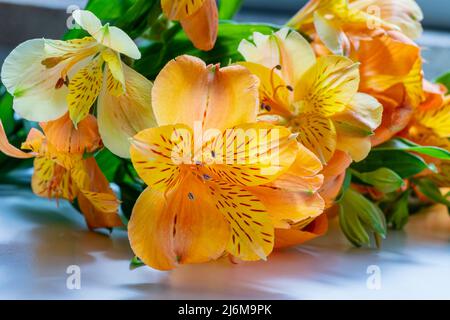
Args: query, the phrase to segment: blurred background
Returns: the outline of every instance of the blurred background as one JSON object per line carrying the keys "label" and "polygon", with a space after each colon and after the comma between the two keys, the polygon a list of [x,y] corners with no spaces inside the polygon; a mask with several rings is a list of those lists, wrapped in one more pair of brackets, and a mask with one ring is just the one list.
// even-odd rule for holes
{"label": "blurred background", "polygon": [[[69,15],[76,7],[83,8],[88,0],[0,0],[0,63],[9,52],[19,43],[28,39],[37,37],[60,38],[67,29],[66,25]],[[432,79],[450,69],[450,0],[417,0],[424,12],[425,17],[424,24],[426,32],[418,42],[424,47],[423,55],[426,60],[425,71],[427,79]],[[260,21],[279,24],[283,24],[302,6],[308,1],[305,0],[244,0],[244,5],[237,17],[238,21],[256,22]]]}

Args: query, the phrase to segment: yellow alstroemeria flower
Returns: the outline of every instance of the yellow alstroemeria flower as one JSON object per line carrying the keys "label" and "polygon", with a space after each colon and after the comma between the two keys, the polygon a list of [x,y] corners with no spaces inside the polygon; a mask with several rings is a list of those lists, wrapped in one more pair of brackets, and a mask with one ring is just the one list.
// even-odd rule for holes
{"label": "yellow alstroemeria flower", "polygon": [[171,20],[179,21],[187,35],[197,49],[206,51],[211,50],[214,46],[217,38],[218,26],[218,10],[216,0],[161,0],[161,4],[164,14]]}
{"label": "yellow alstroemeria flower", "polygon": [[422,32],[422,28],[420,22],[423,18],[423,14],[420,8],[414,0],[311,0],[286,24],[295,29],[303,31],[310,35],[316,34],[329,50],[336,54],[343,54],[349,46],[349,41],[352,36],[359,36],[366,37],[376,30],[400,30],[406,35],[412,39],[418,38]]}
{"label": "yellow alstroemeria flower", "polygon": [[[436,146],[450,151],[450,96],[444,96],[446,90],[441,89],[437,84],[426,83],[426,100],[414,113],[412,118],[408,126],[400,135],[417,143],[424,146]],[[430,177],[437,182],[440,187],[445,188],[450,188],[450,161],[440,160],[426,157],[428,162],[433,162],[436,166],[439,172],[435,173],[429,172]]]}
{"label": "yellow alstroemeria flower", "polygon": [[[317,192],[321,185],[323,177],[317,173],[323,169],[320,161],[309,151],[298,143],[287,128],[256,122],[258,107],[258,79],[242,66],[232,66],[221,68],[216,65],[207,65],[200,59],[189,56],[181,56],[169,62],[160,73],[155,81],[152,94],[154,110],[159,127],[142,130],[133,139],[131,150],[131,159],[138,174],[148,186],[136,202],[128,228],[131,246],[136,255],[149,266],[163,270],[172,269],[178,264],[199,263],[219,258],[225,253],[246,261],[266,259],[274,247],[274,228],[290,228],[289,222],[296,223],[316,217],[322,213],[324,204]],[[256,133],[243,138],[242,133]]]}
{"label": "yellow alstroemeria flower", "polygon": [[341,150],[350,154],[353,160],[359,161],[365,158],[371,149],[370,137],[381,121],[382,107],[378,101],[369,95],[358,92],[359,82],[359,64],[343,56],[325,56],[317,58],[308,42],[298,33],[285,28],[271,35],[264,35],[257,33],[253,34],[254,44],[244,39],[238,49],[247,61],[241,63],[261,79],[260,91],[262,115],[261,120],[274,120],[285,125],[298,134],[298,140],[317,155],[325,165],[332,158],[336,150]]}
{"label": "yellow alstroemeria flower", "polygon": [[105,144],[111,151],[122,157],[129,157],[129,144],[128,139],[140,130],[154,125],[150,94],[152,83],[123,63],[119,54],[123,54],[134,59],[139,59],[141,55],[136,45],[128,35],[120,29],[107,24],[102,26],[101,22],[92,12],[77,10],[72,13],[75,21],[92,36],[81,39],[65,41],[42,39],[35,39],[24,42],[11,52],[4,62],[1,74],[2,83],[14,97],[14,110],[25,119],[32,121],[50,121],[60,118],[68,111],[75,126],[88,115],[93,104],[98,99],[98,113],[99,129]]}
{"label": "yellow alstroemeria flower", "polygon": [[33,192],[38,196],[56,199],[65,199],[73,202],[77,197],[79,206],[85,217],[89,229],[123,226],[118,213],[119,202],[93,157],[84,159],[85,152],[93,152],[102,147],[95,118],[90,115],[80,122],[76,131],[67,114],[60,119],[46,123],[41,123],[43,132],[33,128],[20,150],[9,144],[6,134],[0,121],[0,151],[11,157],[23,159],[34,158],[34,171],[31,184]]}

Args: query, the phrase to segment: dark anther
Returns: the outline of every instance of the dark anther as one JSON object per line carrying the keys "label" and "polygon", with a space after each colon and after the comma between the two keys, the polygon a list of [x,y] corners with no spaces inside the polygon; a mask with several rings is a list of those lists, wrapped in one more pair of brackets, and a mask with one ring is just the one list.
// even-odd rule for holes
{"label": "dark anther", "polygon": [[211,151],[211,155],[214,159],[216,156],[216,154],[214,150]]}
{"label": "dark anther", "polygon": [[265,105],[265,110],[269,112],[271,111],[271,106],[269,105]]}
{"label": "dark anther", "polygon": [[204,174],[203,177],[204,180],[210,180],[211,178],[212,177],[206,174]]}
{"label": "dark anther", "polygon": [[59,89],[65,84],[65,80],[63,78],[59,78],[55,86],[55,89]]}
{"label": "dark anther", "polygon": [[193,193],[189,192],[188,195],[189,200],[193,201],[195,198]]}
{"label": "dark anther", "polygon": [[289,91],[293,92],[295,90],[291,87],[293,86],[287,85],[286,87]]}
{"label": "dark anther", "polygon": [[276,64],[275,69],[280,70],[282,69],[281,65],[277,65]]}

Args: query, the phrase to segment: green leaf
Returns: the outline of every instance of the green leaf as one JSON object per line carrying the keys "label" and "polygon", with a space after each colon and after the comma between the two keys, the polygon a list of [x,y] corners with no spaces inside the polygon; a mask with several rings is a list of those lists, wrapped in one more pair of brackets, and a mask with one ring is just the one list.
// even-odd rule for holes
{"label": "green leaf", "polygon": [[338,203],[341,201],[345,193],[348,189],[350,186],[352,179],[352,175],[351,170],[346,170],[346,172],[343,184],[342,185],[339,195],[336,197],[335,202]]}
{"label": "green leaf", "polygon": [[433,201],[437,203],[443,204],[450,208],[450,203],[449,196],[448,194],[444,196],[441,192],[439,188],[433,181],[426,178],[422,178],[420,179],[415,179],[413,182],[418,188],[421,193],[422,193],[428,198]]}
{"label": "green leaf", "polygon": [[403,186],[404,182],[402,178],[395,172],[387,168],[381,168],[374,171],[369,172],[365,173],[360,173],[354,170],[352,170],[353,175],[355,176],[363,182],[372,185],[380,191],[385,193],[389,193],[397,190]]}
{"label": "green leaf", "polygon": [[399,150],[385,150],[381,151],[371,152],[367,158],[360,162],[352,164],[351,168],[352,168],[360,172],[371,172],[381,168],[387,168],[397,173],[403,179],[411,177],[427,169],[434,171],[437,169],[432,164],[428,165],[420,156]]}
{"label": "green leaf", "polygon": [[408,204],[411,191],[407,190],[395,201],[391,210],[389,210],[388,217],[388,225],[392,228],[396,230],[402,230],[407,223],[409,219],[409,209]]}
{"label": "green leaf", "polygon": [[436,79],[435,80],[436,83],[439,83],[444,85],[450,92],[450,72],[448,72],[440,76]]}
{"label": "green leaf", "polygon": [[220,0],[219,5],[219,19],[224,20],[228,20],[233,18],[234,16],[239,10],[242,4],[243,0]]}
{"label": "green leaf", "polygon": [[140,267],[141,267],[146,265],[136,256],[131,259],[129,267],[130,270],[134,270]]}
{"label": "green leaf", "polygon": [[385,216],[379,207],[359,193],[349,188],[345,193],[341,202],[340,203],[340,223],[342,230],[350,242],[356,246],[370,245],[370,241],[369,232],[374,233],[383,238],[385,238],[387,234]]}
{"label": "green leaf", "polygon": [[406,139],[399,138],[395,138],[387,142],[372,150],[374,152],[384,151],[391,150],[398,150],[409,151],[418,153],[430,156],[436,158],[446,160],[450,160],[450,152],[444,149],[438,147],[432,146],[422,146],[410,141]]}
{"label": "green leaf", "polygon": [[122,160],[107,149],[103,148],[102,150],[98,152],[95,156],[95,158],[101,170],[107,179],[108,181],[113,182],[117,171],[122,163]]}
{"label": "green leaf", "polygon": [[14,113],[12,106],[13,104],[13,97],[8,93],[3,85],[1,85],[0,88],[0,119],[4,127],[5,131],[7,135],[11,134],[13,131],[15,126]]}

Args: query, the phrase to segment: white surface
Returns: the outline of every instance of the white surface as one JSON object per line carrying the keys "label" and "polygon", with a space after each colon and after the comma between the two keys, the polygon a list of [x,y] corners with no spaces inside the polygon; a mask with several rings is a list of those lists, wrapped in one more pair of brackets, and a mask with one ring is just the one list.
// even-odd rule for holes
{"label": "white surface", "polygon": [[[381,251],[351,248],[334,224],[328,235],[301,247],[273,254],[267,262],[232,265],[226,260],[200,265],[183,266],[171,272],[161,272],[145,267],[132,271],[128,269],[131,253],[124,231],[114,231],[112,237],[87,231],[81,216],[64,202],[57,209],[55,203],[36,197],[24,188],[2,185],[0,191],[0,299],[7,299],[206,299],[376,299],[399,298],[450,299],[450,219],[443,210],[414,216],[406,232],[390,232]],[[81,269],[81,290],[68,290],[66,286],[66,270],[69,265],[79,265]],[[378,265],[381,270],[381,290],[369,290],[366,285],[368,276],[366,272],[369,265]]]}

